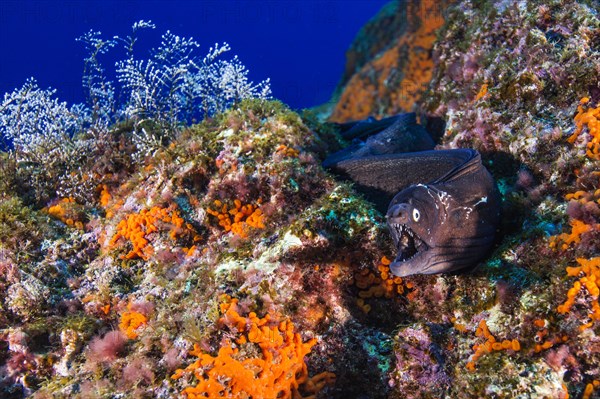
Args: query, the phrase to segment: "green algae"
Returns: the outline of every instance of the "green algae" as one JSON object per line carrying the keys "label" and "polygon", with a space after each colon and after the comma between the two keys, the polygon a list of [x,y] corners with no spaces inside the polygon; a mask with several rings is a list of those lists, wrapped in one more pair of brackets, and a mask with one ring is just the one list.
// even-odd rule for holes
{"label": "green algae", "polygon": [[17,262],[25,262],[32,261],[41,255],[38,248],[44,238],[50,235],[53,230],[49,225],[50,221],[48,217],[36,211],[25,205],[21,199],[17,197],[2,197],[0,200],[0,244],[2,248],[13,251]]}
{"label": "green algae", "polygon": [[369,336],[362,342],[362,347],[366,354],[375,361],[378,369],[381,374],[384,375],[388,373],[392,370],[393,360],[391,356],[393,353],[393,340],[388,336],[380,332],[377,332]]}
{"label": "green algae", "polygon": [[300,215],[297,222],[292,225],[292,232],[299,236],[318,233],[324,233],[333,238],[350,242],[355,238],[373,229],[383,229],[382,217],[373,207],[373,205],[361,198],[347,185],[342,184],[316,201],[313,206]]}

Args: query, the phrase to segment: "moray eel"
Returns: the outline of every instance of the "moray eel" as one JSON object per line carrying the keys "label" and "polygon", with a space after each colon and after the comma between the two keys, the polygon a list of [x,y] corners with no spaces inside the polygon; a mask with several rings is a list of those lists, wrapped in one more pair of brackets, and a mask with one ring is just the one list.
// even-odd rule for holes
{"label": "moray eel", "polygon": [[[376,149],[345,152],[342,156],[335,154],[323,163],[335,172],[354,181],[357,189],[362,192],[383,211],[387,209],[386,215],[388,227],[398,252],[390,267],[392,274],[402,277],[417,274],[430,274],[451,272],[472,267],[485,257],[493,245],[500,216],[500,198],[494,179],[482,164],[480,153],[471,149],[460,149],[423,151],[395,154],[386,153],[378,154]],[[385,140],[391,139],[389,129],[393,124],[376,135],[372,141],[382,142],[376,137],[384,132]],[[369,147],[366,141],[360,148]]]}
{"label": "moray eel", "polygon": [[393,154],[429,150],[435,148],[435,143],[424,127],[417,123],[415,113],[408,113],[380,120],[368,119],[364,121],[346,123],[338,125],[343,138],[352,142],[350,146],[329,156],[322,164],[327,168],[332,167],[340,161],[351,158],[361,158],[373,155]]}

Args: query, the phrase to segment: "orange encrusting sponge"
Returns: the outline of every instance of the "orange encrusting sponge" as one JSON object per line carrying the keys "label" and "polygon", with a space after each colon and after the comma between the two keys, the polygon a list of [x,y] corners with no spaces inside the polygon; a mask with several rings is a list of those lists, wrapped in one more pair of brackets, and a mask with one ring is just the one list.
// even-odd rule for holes
{"label": "orange encrusting sponge", "polygon": [[107,186],[104,184],[102,185],[101,186],[101,191],[99,200],[100,204],[103,208],[106,208],[112,198]]}
{"label": "orange encrusting sponge", "polygon": [[508,350],[517,351],[521,349],[520,343],[517,339],[498,341],[496,339],[490,332],[488,328],[485,320],[481,320],[477,329],[476,330],[476,336],[485,338],[486,342],[482,344],[477,344],[472,347],[475,352],[472,356],[470,361],[466,363],[466,368],[471,371],[474,371],[476,367],[475,364],[482,355],[496,351]]}
{"label": "orange encrusting sponge", "polygon": [[600,306],[598,302],[598,298],[600,294],[600,289],[598,285],[600,282],[600,257],[588,259],[582,258],[576,258],[580,266],[566,268],[568,276],[579,277],[579,280],[575,281],[567,293],[567,298],[565,302],[557,307],[557,311],[562,314],[568,313],[574,304],[577,297],[584,287],[590,297],[591,301],[590,321],[584,324],[579,327],[581,331],[591,327],[596,320],[600,320]]}
{"label": "orange encrusting sponge", "polygon": [[70,213],[68,207],[76,204],[74,199],[70,197],[62,199],[56,204],[47,208],[48,214],[68,225],[73,226],[79,229],[83,229],[84,227],[83,223],[75,218],[78,218],[72,215],[72,211]]}
{"label": "orange encrusting sponge", "polygon": [[[198,344],[194,344],[194,349],[189,353],[199,358],[185,369],[177,369],[172,378],[177,380],[189,372],[193,373],[199,383],[194,387],[185,388],[182,392],[189,399],[206,398],[302,398],[298,388],[302,385],[303,390],[314,394],[335,380],[335,375],[327,371],[309,379],[305,358],[316,343],[316,338],[303,343],[300,334],[294,332],[294,324],[288,321],[274,322],[269,314],[260,319],[253,311],[246,318],[239,314],[237,308],[237,300],[228,298],[228,302],[221,304],[221,310],[223,314],[217,323],[230,331],[232,338],[237,332],[237,337],[233,343],[228,338],[215,356],[203,353]],[[251,347],[256,345],[261,350],[261,355],[248,355],[252,352]]]}
{"label": "orange encrusting sponge", "polygon": [[[590,136],[586,145],[586,155],[590,158],[600,161],[600,105],[596,108],[586,106],[590,101],[589,97],[585,97],[580,100],[578,108],[578,112],[574,119],[576,127],[575,132],[566,140],[570,143],[574,143],[582,133],[585,126]],[[550,242],[550,248],[557,249],[562,241],[560,248],[565,251],[572,244],[578,244],[581,240],[581,235],[594,230],[600,230],[600,223],[587,223],[581,220],[574,219],[569,222],[571,226],[571,232],[551,237]],[[600,189],[592,189],[590,192],[581,190],[566,195],[565,199],[569,201],[575,201],[585,207],[591,206],[595,209],[600,203]],[[590,174],[597,177],[600,173],[598,171],[594,171]]]}
{"label": "orange encrusting sponge", "polygon": [[574,219],[569,222],[571,226],[571,233],[562,233],[558,235],[550,237],[549,248],[556,249],[561,242],[560,249],[564,250],[568,249],[571,244],[578,244],[581,240],[581,235],[590,231],[594,228],[599,228],[600,225],[589,225],[582,221]]}
{"label": "orange encrusting sponge", "polygon": [[138,334],[137,330],[141,327],[147,324],[147,318],[143,314],[136,311],[126,311],[121,315],[121,319],[119,325],[120,330],[130,339],[133,339],[137,338]]}
{"label": "orange encrusting sponge", "polygon": [[235,199],[233,208],[219,200],[214,200],[215,210],[208,208],[207,213],[217,218],[219,222],[217,223],[227,232],[231,232],[243,238],[247,238],[250,228],[257,229],[265,229],[264,219],[264,215],[259,207],[251,204],[242,205],[241,200]]}
{"label": "orange encrusting sponge", "polygon": [[[160,221],[171,225],[169,236],[173,239],[186,232],[192,232],[193,228],[191,224],[186,224],[184,220],[175,209],[163,208],[155,206],[148,210],[142,210],[136,214],[130,214],[117,225],[117,232],[111,239],[109,243],[110,248],[116,247],[120,239],[123,239],[130,242],[133,247],[126,255],[122,255],[121,258],[126,259],[131,259],[140,258],[147,261],[154,251],[148,240],[147,236],[159,230],[157,224]],[[198,241],[200,238],[194,234],[194,241]]]}
{"label": "orange encrusting sponge", "polygon": [[405,289],[412,289],[412,284],[408,282],[404,284],[402,278],[391,274],[389,267],[391,261],[385,255],[381,259],[377,268],[379,272],[379,277],[369,270],[365,269],[355,274],[354,283],[360,290],[358,294],[359,297],[356,302],[363,312],[367,313],[371,310],[371,306],[365,303],[365,299],[375,297],[377,298],[382,297],[391,298],[395,295],[401,295],[405,293]]}
{"label": "orange encrusting sponge", "polygon": [[276,149],[276,153],[281,156],[283,157],[287,157],[296,158],[300,155],[298,150],[288,146],[281,144]]}
{"label": "orange encrusting sponge", "polygon": [[594,390],[595,387],[596,389],[599,385],[600,387],[600,381],[598,380],[593,380],[592,382],[587,384],[583,394],[582,397],[582,399],[589,399],[591,396]]}
{"label": "orange encrusting sponge", "polygon": [[569,143],[574,143],[580,135],[585,127],[587,127],[590,138],[586,146],[586,155],[593,159],[600,160],[600,106],[594,108],[590,107],[586,107],[590,100],[587,96],[580,100],[580,103],[577,109],[578,112],[574,119],[576,124],[576,129],[572,135],[567,139]]}

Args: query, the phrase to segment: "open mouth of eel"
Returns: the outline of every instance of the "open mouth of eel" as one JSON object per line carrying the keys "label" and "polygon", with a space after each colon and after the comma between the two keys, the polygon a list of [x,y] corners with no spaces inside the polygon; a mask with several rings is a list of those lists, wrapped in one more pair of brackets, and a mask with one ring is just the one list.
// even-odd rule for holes
{"label": "open mouth of eel", "polygon": [[413,231],[405,225],[401,224],[389,224],[390,231],[396,245],[398,252],[394,262],[405,262],[411,260],[420,253],[427,251],[429,248],[427,244]]}

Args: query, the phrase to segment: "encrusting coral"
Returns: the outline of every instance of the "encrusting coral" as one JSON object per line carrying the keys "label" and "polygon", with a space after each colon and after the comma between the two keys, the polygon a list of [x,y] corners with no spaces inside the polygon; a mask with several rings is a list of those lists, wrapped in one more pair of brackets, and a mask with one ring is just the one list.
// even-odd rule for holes
{"label": "encrusting coral", "polygon": [[[263,220],[264,216],[260,208],[252,204],[244,204],[238,199],[233,200],[234,206],[230,208],[220,200],[215,200],[214,205],[217,209],[215,210],[208,208],[207,213],[217,218],[219,226],[223,227],[225,232],[230,232],[243,238],[247,238],[250,228],[257,229],[264,229],[265,227]],[[256,201],[260,204],[261,200]]]}
{"label": "encrusting coral", "polygon": [[[572,287],[567,293],[567,298],[565,302],[557,307],[557,311],[562,314],[569,312],[575,303],[578,296],[585,298],[589,296],[589,300],[584,300],[590,308],[589,317],[589,322],[582,324],[579,328],[582,330],[592,327],[595,321],[600,320],[600,305],[597,300],[600,294],[600,289],[597,284],[600,283],[600,257],[596,257],[590,259],[578,258],[577,262],[579,266],[566,267],[567,275],[571,277],[579,277],[579,280],[575,281]],[[580,295],[583,289],[589,295]]]}
{"label": "encrusting coral", "polygon": [[[335,380],[335,374],[327,372],[309,378],[304,358],[309,353],[316,342],[314,338],[304,343],[299,333],[295,333],[293,323],[289,321],[278,322],[267,313],[264,317],[260,318],[253,311],[246,316],[239,315],[238,299],[227,298],[220,306],[222,315],[217,322],[231,334],[221,345],[216,356],[204,353],[198,344],[194,344],[194,349],[189,353],[199,358],[184,369],[178,369],[171,378],[177,380],[191,371],[199,382],[195,387],[187,387],[181,393],[188,398],[303,398],[299,390],[305,389],[314,394]],[[260,355],[254,353],[252,346],[260,347]]]}
{"label": "encrusting coral", "polygon": [[[400,18],[404,18],[404,33],[399,35],[394,42],[387,45],[377,55],[361,66],[360,70],[355,71],[343,88],[340,96],[330,116],[330,121],[343,122],[412,111],[415,104],[419,102],[428,85],[433,73],[434,63],[432,57],[432,50],[436,37],[436,31],[444,24],[444,11],[452,1],[438,1],[425,0],[421,1],[397,2],[392,5]],[[379,17],[386,17],[385,13]],[[353,62],[352,58],[347,62]]]}
{"label": "encrusting coral", "polygon": [[[169,235],[174,241],[179,236],[186,233],[193,234],[193,228],[190,224],[186,224],[184,220],[179,216],[179,212],[175,209],[162,208],[155,206],[148,210],[144,209],[137,213],[130,214],[117,225],[117,231],[110,240],[108,244],[110,249],[117,248],[121,239],[130,244],[133,248],[126,254],[120,257],[127,259],[140,258],[146,260],[154,253],[154,251],[148,239],[151,234],[159,231],[158,222],[162,222],[170,227]],[[195,241],[199,240],[199,236],[194,236]]]}

